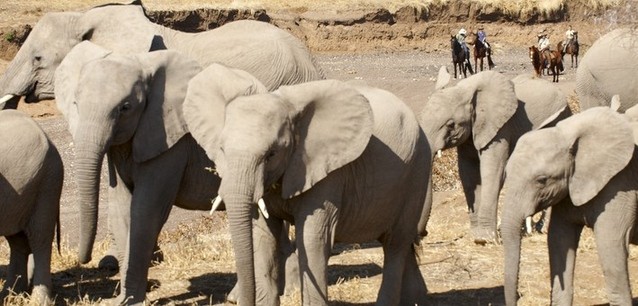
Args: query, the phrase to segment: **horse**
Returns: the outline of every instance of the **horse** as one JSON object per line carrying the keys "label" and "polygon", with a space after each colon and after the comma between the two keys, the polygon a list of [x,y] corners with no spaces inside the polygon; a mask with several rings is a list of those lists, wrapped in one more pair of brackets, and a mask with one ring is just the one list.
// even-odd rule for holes
{"label": "horse", "polygon": [[[473,56],[476,69],[482,71],[484,70],[483,67],[484,58],[487,57],[488,65],[488,69],[491,70],[495,66],[491,58],[491,48],[487,48],[483,42],[479,40],[477,34],[473,33]],[[479,59],[480,61],[480,67],[479,64]]]}
{"label": "horse", "polygon": [[552,51],[548,50],[544,51],[542,55],[536,46],[533,45],[529,47],[529,56],[535,71],[535,76],[540,77],[544,67],[545,63],[549,62],[549,71],[551,71],[553,78],[552,82],[559,82],[559,76],[560,72],[564,70],[562,59],[561,52],[557,50]]}
{"label": "horse", "polygon": [[461,45],[456,39],[454,35],[452,35],[450,40],[451,44],[452,60],[454,68],[454,78],[457,79],[457,68],[458,66],[459,73],[463,73],[464,78],[467,77],[467,71],[469,68],[470,74],[474,74],[470,63],[465,51]]}
{"label": "horse", "polygon": [[564,57],[565,54],[570,54],[571,56],[571,68],[577,68],[578,66],[579,45],[578,40],[578,36],[577,32],[574,32],[574,36],[573,37],[565,49],[565,52],[563,52],[563,41],[559,42],[557,46],[557,50],[561,51],[561,57]]}

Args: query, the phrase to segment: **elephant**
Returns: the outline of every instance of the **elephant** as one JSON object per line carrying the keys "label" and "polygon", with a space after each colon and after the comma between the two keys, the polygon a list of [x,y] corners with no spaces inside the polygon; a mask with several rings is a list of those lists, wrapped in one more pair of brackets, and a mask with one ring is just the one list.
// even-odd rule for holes
{"label": "elephant", "polygon": [[[175,50],[181,52],[197,61],[202,66],[217,62],[245,70],[257,77],[269,89],[274,89],[282,85],[291,84],[325,78],[306,47],[301,41],[287,32],[265,22],[245,20],[232,22],[218,28],[200,33],[185,33],[169,29],[153,23],[148,19],[140,0],[127,5],[106,5],[93,8],[81,13],[77,12],[59,12],[46,14],[35,26],[0,80],[0,104],[15,108],[20,96],[25,96],[26,102],[33,102],[54,97],[54,73],[60,63],[73,47],[83,41],[87,40],[114,52],[128,54],[145,53],[150,50],[165,49]],[[115,207],[121,204],[109,205],[109,219],[120,215]],[[100,263],[102,267],[117,268],[117,262],[106,260]],[[127,220],[116,220],[108,223],[116,226]],[[120,196],[112,194],[109,201]],[[110,250],[108,254],[115,255],[116,250]],[[111,233],[119,229],[110,229]]]}
{"label": "elephant", "polygon": [[[445,87],[450,78],[446,70],[442,69],[437,80],[436,90],[422,108],[420,115],[420,122],[429,142],[431,153],[457,146],[459,174],[468,205],[471,228],[475,243],[480,244],[498,242],[497,225],[497,203],[503,180],[504,167],[519,137],[525,133],[540,126],[546,120],[551,120],[547,124],[555,123],[571,114],[564,94],[548,81],[525,75],[518,76],[511,80],[499,73],[492,71],[484,71],[458,82],[455,86]],[[419,222],[419,232],[424,236],[426,222]]]}
{"label": "elephant", "polygon": [[572,305],[574,269],[577,249],[583,226],[592,227],[607,288],[610,305],[632,305],[632,299],[627,264],[629,243],[638,244],[638,179],[638,152],[635,148],[637,143],[638,121],[631,122],[624,116],[606,107],[593,107],[564,120],[552,127],[529,132],[521,137],[506,167],[505,196],[501,229],[504,246],[504,282],[506,305],[516,305],[518,296],[517,292],[521,245],[521,226],[524,218],[547,207],[552,207],[552,212],[548,232],[548,245],[552,293],[551,294],[552,305]]}
{"label": "elephant", "polygon": [[[193,136],[216,164],[216,170],[222,178],[218,201],[223,200],[226,207],[236,262],[241,305],[279,305],[276,290],[276,238],[285,219],[295,225],[303,304],[327,305],[327,262],[334,242],[356,242],[380,240],[385,254],[383,278],[377,301],[378,305],[406,305],[423,304],[427,291],[424,280],[418,268],[413,245],[418,236],[416,229],[421,211],[430,209],[424,207],[431,162],[425,137],[413,112],[396,96],[384,90],[332,80],[323,80],[285,86],[269,93],[249,94],[258,81],[236,74],[231,76],[222,65],[211,65],[191,80],[183,109],[184,117]],[[226,75],[224,84],[243,84],[229,88],[216,83],[217,75]],[[254,112],[256,104],[261,106]]]}
{"label": "elephant", "polygon": [[[59,218],[60,202],[64,173],[62,160],[57,149],[36,122],[24,113],[14,110],[0,112],[0,137],[0,153],[3,157],[0,168],[0,235],[5,236],[10,246],[10,259],[0,301],[11,291],[20,293],[32,286],[31,301],[39,305],[50,303],[52,286],[51,275],[51,255],[54,236],[57,232],[57,242],[59,247],[60,233]],[[33,266],[29,262],[29,255],[32,254]]]}
{"label": "elephant", "polygon": [[[190,134],[183,119],[182,108],[189,80],[201,70],[201,65],[176,51],[164,50],[138,54],[119,54],[89,42],[82,42],[71,50],[61,63],[55,74],[56,100],[58,107],[68,121],[75,146],[78,191],[80,199],[80,229],[79,256],[81,264],[90,261],[96,230],[101,166],[104,156],[108,156],[110,204],[121,218],[110,222],[121,222],[111,226],[116,244],[126,246],[121,273],[121,292],[116,301],[139,305],[144,302],[149,267],[159,233],[173,205],[188,209],[206,210],[211,208],[211,200],[217,196],[220,178],[204,168],[215,166]],[[267,91],[261,84],[260,90]]]}
{"label": "elephant", "polygon": [[21,95],[28,103],[54,98],[54,71],[71,49],[82,41],[88,40],[115,52],[128,53],[141,53],[161,49],[169,49],[181,52],[191,57],[204,67],[213,62],[218,62],[245,70],[257,77],[260,81],[270,89],[275,89],[281,85],[292,84],[323,78],[323,73],[310,54],[304,43],[286,31],[265,22],[246,20],[231,22],[218,28],[199,33],[188,33],[177,31],[155,24],[149,20],[141,1],[137,0],[129,4],[109,4],[95,7],[84,12],[55,12],[46,14],[35,26],[0,80],[0,103],[6,107],[15,108]]}
{"label": "elephant", "polygon": [[576,73],[576,92],[581,110],[599,106],[608,106],[612,97],[617,94],[623,102],[619,111],[623,112],[634,105],[638,104],[638,57],[638,28],[621,28],[612,31],[601,37],[588,49],[581,61]]}

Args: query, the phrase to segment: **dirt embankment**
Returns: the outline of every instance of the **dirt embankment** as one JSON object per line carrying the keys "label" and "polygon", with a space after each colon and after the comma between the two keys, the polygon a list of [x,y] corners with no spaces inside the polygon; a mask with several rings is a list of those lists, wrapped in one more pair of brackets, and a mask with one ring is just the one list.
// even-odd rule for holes
{"label": "dirt embankment", "polygon": [[[450,35],[463,26],[471,32],[479,25],[483,25],[496,49],[527,46],[534,43],[536,34],[541,28],[548,31],[553,42],[560,41],[567,26],[562,23],[569,23],[579,31],[581,43],[586,47],[602,34],[617,26],[633,22],[637,0],[627,0],[627,3],[613,8],[592,8],[587,0],[567,1],[560,9],[549,13],[536,9],[529,11],[507,12],[491,5],[462,0],[432,6],[427,9],[404,7],[393,13],[385,9],[350,11],[338,11],[334,10],[310,11],[302,8],[288,11],[268,12],[264,10],[234,10],[200,9],[188,11],[149,11],[148,15],[155,22],[181,31],[192,32],[208,30],[232,21],[242,19],[253,19],[271,23],[289,31],[305,41],[312,51],[319,52],[374,52],[420,50],[428,52],[448,49]],[[7,60],[12,58],[26,38],[32,27],[29,23],[0,29],[0,58]]]}

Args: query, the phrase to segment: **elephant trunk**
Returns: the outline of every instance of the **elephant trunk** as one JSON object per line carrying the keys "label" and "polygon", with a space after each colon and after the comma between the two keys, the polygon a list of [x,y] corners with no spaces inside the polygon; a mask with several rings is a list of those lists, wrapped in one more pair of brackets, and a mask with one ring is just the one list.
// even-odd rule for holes
{"label": "elephant trunk", "polygon": [[99,190],[101,170],[103,160],[106,150],[107,137],[96,137],[91,135],[93,131],[100,130],[93,127],[84,127],[80,126],[76,143],[76,166],[78,190],[80,201],[80,231],[79,254],[79,261],[83,264],[88,263],[91,259],[92,248],[96,237],[98,214]]}
{"label": "elephant trunk", "polygon": [[0,78],[0,109],[16,109],[21,96],[25,96],[33,87],[34,83],[32,73],[32,69],[29,69],[25,56],[19,54],[22,52],[19,52]]}
{"label": "elephant trunk", "polygon": [[227,162],[227,171],[222,180],[219,193],[225,202],[236,263],[236,268],[240,292],[239,301],[240,305],[255,305],[256,301],[255,263],[252,228],[255,203],[263,195],[263,183],[255,173],[259,173],[256,158],[233,158]]}
{"label": "elephant trunk", "polygon": [[521,250],[522,228],[527,215],[524,210],[518,209],[521,205],[514,205],[515,196],[507,196],[503,210],[503,218],[501,224],[501,231],[504,247],[504,285],[506,305],[517,305],[518,293],[517,291]]}

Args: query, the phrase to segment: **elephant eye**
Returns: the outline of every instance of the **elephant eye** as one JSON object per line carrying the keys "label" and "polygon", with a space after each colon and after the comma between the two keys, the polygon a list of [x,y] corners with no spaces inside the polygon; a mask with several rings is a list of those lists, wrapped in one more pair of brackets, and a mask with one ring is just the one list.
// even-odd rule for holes
{"label": "elephant eye", "polygon": [[455,125],[455,122],[452,120],[448,120],[445,125],[447,127],[445,128],[452,129],[453,129]]}
{"label": "elephant eye", "polygon": [[544,175],[542,175],[536,178],[536,182],[540,185],[545,185],[547,183],[548,177]]}
{"label": "elephant eye", "polygon": [[124,112],[128,111],[131,107],[131,106],[130,102],[126,101],[127,102],[122,103],[120,107],[120,111],[123,112]]}
{"label": "elephant eye", "polygon": [[265,158],[266,163],[268,162],[275,156],[276,152],[273,150],[269,150],[266,155]]}
{"label": "elephant eye", "polygon": [[34,67],[38,67],[41,66],[42,60],[42,56],[36,55],[35,57],[34,55],[33,61],[33,65]]}

